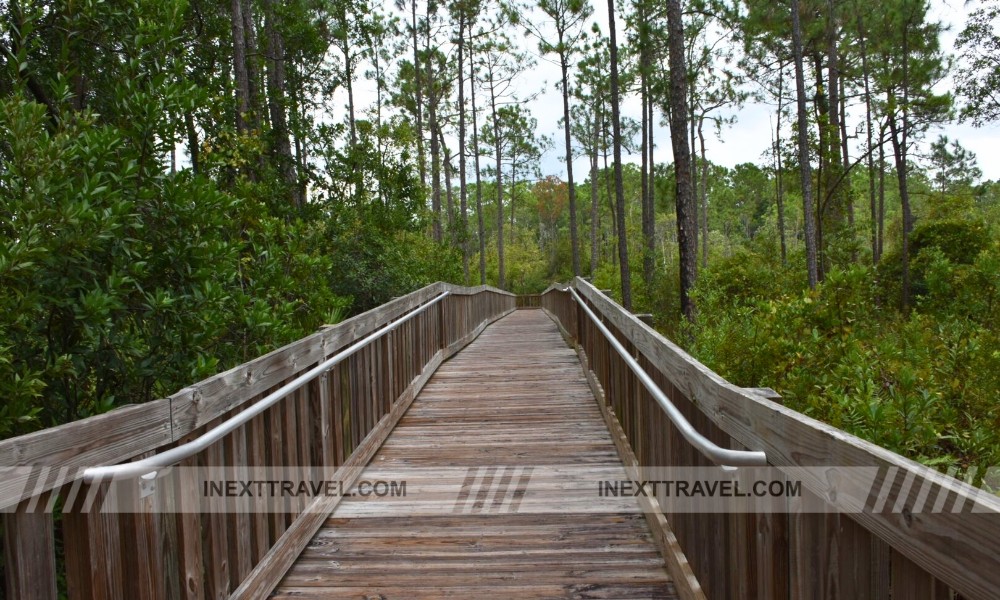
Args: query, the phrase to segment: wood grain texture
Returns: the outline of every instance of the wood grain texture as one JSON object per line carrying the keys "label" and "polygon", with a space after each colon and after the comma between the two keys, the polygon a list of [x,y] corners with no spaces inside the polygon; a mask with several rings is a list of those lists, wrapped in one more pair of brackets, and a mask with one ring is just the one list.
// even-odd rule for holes
{"label": "wood grain texture", "polygon": [[[522,598],[672,598],[678,595],[642,514],[537,514],[496,511],[421,517],[359,497],[349,497],[340,502],[274,592],[274,598],[400,598],[477,597]],[[564,344],[553,322],[539,310],[517,311],[486,330],[477,340],[438,369],[365,471],[370,474],[391,465],[437,468],[458,466],[591,464],[622,468],[614,446],[573,351]],[[467,500],[470,504],[482,501],[474,492]]]}
{"label": "wood grain texture", "polygon": [[8,598],[36,598],[40,600],[54,600],[59,597],[56,592],[56,574],[55,547],[53,532],[53,515],[43,510],[49,495],[45,494],[39,507],[31,507],[28,502],[20,504],[15,511],[2,515],[4,538],[4,548],[6,583],[6,593]]}

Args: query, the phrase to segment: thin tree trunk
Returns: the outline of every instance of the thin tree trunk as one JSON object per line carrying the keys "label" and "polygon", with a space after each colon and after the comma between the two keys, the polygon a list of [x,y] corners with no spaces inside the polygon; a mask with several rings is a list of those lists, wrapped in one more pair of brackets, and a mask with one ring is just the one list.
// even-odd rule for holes
{"label": "thin tree trunk", "polygon": [[273,153],[283,180],[291,193],[292,206],[301,207],[302,203],[299,193],[294,161],[289,140],[289,134],[286,117],[285,101],[287,80],[286,79],[283,36],[277,23],[276,0],[265,0],[263,4],[265,13],[265,30],[268,42],[267,71],[267,94],[273,144]]}
{"label": "thin tree trunk", "polygon": [[[641,165],[640,169],[641,191],[641,216],[643,236],[643,279],[648,289],[652,282],[652,265],[651,258],[646,250],[645,238],[648,227],[648,153],[648,131],[649,127],[647,105],[648,100],[647,78],[644,64],[644,59],[640,58],[640,92],[641,124]],[[640,36],[640,57],[644,57],[645,49],[644,38]],[[645,24],[640,22],[640,28],[644,30]],[[640,20],[643,19],[640,2]]]}
{"label": "thin tree trunk", "polygon": [[598,145],[600,137],[600,124],[598,117],[597,101],[595,99],[593,116],[594,120],[593,143],[591,158],[590,193],[591,197],[590,230],[590,278],[595,278],[598,263],[598,234],[599,218],[598,195],[598,156],[599,150]]}
{"label": "thin tree trunk", "polygon": [[688,125],[687,71],[685,58],[684,35],[680,0],[667,0],[667,10],[671,117],[670,125],[675,167],[677,224],[680,261],[680,294],[681,310],[690,323],[695,321],[695,307],[691,294],[697,274],[697,240],[695,236],[696,212],[694,190],[692,186],[692,159],[686,136]]}
{"label": "thin tree trunk", "polygon": [[799,0],[792,0],[792,20],[793,48],[795,67],[798,125],[798,137],[800,172],[803,200],[803,212],[809,288],[815,288],[818,282],[815,218],[813,211],[812,182],[809,154],[808,127],[806,108],[801,26],[799,12]]}
{"label": "thin tree trunk", "polygon": [[615,181],[615,189],[617,212],[618,248],[620,267],[622,306],[628,311],[632,311],[631,278],[625,224],[625,207],[622,165],[621,130],[620,113],[618,52],[614,19],[614,0],[608,0],[608,9],[610,44],[611,76],[611,94]]}
{"label": "thin tree trunk", "polygon": [[238,134],[244,134],[247,129],[246,117],[249,111],[249,79],[247,69],[246,49],[244,23],[242,11],[242,0],[231,0],[230,8],[231,26],[233,49],[233,64],[235,84],[236,104],[235,126]]}
{"label": "thin tree trunk", "polygon": [[878,214],[877,235],[878,241],[877,246],[878,260],[881,260],[884,248],[885,197],[885,170],[886,166],[884,145],[885,131],[885,124],[880,126],[879,139],[879,161],[878,184]]}
{"label": "thin tree trunk", "polygon": [[464,54],[465,42],[464,38],[465,20],[464,8],[461,8],[459,18],[458,57],[458,99],[459,121],[459,171],[461,226],[460,238],[462,247],[463,273],[463,279],[465,286],[470,284],[470,274],[468,237],[467,193],[466,168],[466,134],[464,88]]}
{"label": "thin tree trunk", "polygon": [[[888,119],[893,144],[902,210],[902,280],[901,301],[903,313],[908,314],[911,303],[911,295],[909,239],[913,224],[908,189],[908,170],[907,163],[909,120],[908,104],[909,100],[909,67],[908,26],[904,24],[902,39],[902,89],[903,95],[901,132],[894,111],[889,110]],[[888,97],[887,106],[894,106],[893,98]]]}
{"label": "thin tree trunk", "polygon": [[258,53],[255,23],[253,16],[253,3],[249,0],[243,0],[242,15],[244,23],[244,32],[245,52],[248,86],[249,119],[248,125],[251,130],[261,130],[262,108],[262,95],[260,89],[261,78],[258,66]]}
{"label": "thin tree trunk", "polygon": [[411,25],[412,35],[415,100],[414,109],[417,133],[416,140],[419,172],[422,186],[426,187],[426,160],[424,152],[423,135],[423,122],[422,107],[423,103],[421,74],[419,54],[418,39],[417,0],[411,0]]}
{"label": "thin tree trunk", "polygon": [[498,279],[498,287],[506,290],[505,269],[503,199],[502,168],[502,149],[499,116],[497,111],[495,90],[492,73],[490,73],[490,84],[492,118],[494,134],[495,152],[496,186],[497,220]]}
{"label": "thin tree trunk", "polygon": [[[869,205],[871,222],[870,227],[871,242],[873,265],[879,262],[877,214],[874,163],[872,106],[870,84],[870,74],[867,50],[867,36],[862,17],[858,15],[858,29],[860,36],[860,46],[862,65],[866,112],[867,160]],[[880,150],[882,144],[880,135]]]}
{"label": "thin tree trunk", "polygon": [[571,246],[573,274],[577,276],[581,275],[576,203],[576,194],[573,171],[571,136],[571,118],[569,98],[568,68],[566,50],[563,44],[562,32],[559,32],[559,49],[562,83],[562,95],[564,115],[564,135],[566,159]]}
{"label": "thin tree trunk", "polygon": [[[698,127],[698,134],[700,146],[700,178],[699,176],[702,217],[701,221],[702,233],[701,239],[702,247],[702,266],[707,268],[708,264],[709,248],[708,198],[707,195],[707,173],[708,165],[706,156],[705,141],[703,132],[704,114],[699,118]],[[697,211],[697,200],[695,210]]]}
{"label": "thin tree trunk", "polygon": [[470,84],[470,95],[472,118],[472,139],[476,184],[476,199],[478,226],[480,284],[485,286],[486,282],[485,232],[482,199],[482,188],[480,158],[478,142],[478,122],[475,95],[476,84],[475,75],[474,48],[470,39],[469,54]]}
{"label": "thin tree trunk", "polygon": [[429,122],[431,141],[432,210],[433,228],[433,238],[438,243],[442,242],[441,193],[441,175],[439,134],[437,116],[437,96],[432,67],[433,60],[428,56],[427,80],[428,86]]}
{"label": "thin tree trunk", "polygon": [[779,77],[778,102],[775,151],[776,165],[776,199],[778,215],[778,224],[782,265],[787,264],[787,248],[785,230],[784,205],[783,192],[783,175],[781,151],[781,122],[783,106],[784,69],[784,65],[779,65]]}
{"label": "thin tree trunk", "polygon": [[[608,158],[608,147],[604,146],[603,158],[605,193],[609,208],[609,212],[611,216],[612,228],[612,234],[617,242],[618,237],[617,212],[615,208],[614,198],[613,177],[611,176],[612,170]],[[605,140],[609,139],[608,125],[605,113],[602,110],[601,121],[603,135]],[[612,253],[612,261],[615,268],[619,266],[617,249]]]}
{"label": "thin tree trunk", "polygon": [[[689,88],[689,118],[688,122],[689,136],[689,147],[692,153],[691,170],[691,184],[696,196],[699,188],[699,178],[697,154],[697,134],[696,125],[694,96],[695,90],[694,82],[691,82]],[[699,251],[699,243],[701,220],[698,208],[696,205],[694,220],[693,236],[696,253]]]}
{"label": "thin tree trunk", "polygon": [[655,278],[655,164],[654,151],[655,147],[654,138],[654,104],[651,97],[648,103],[648,142],[647,147],[649,155],[649,169],[647,174],[648,182],[647,187],[648,221],[644,230],[647,254],[649,258],[649,268],[651,275]]}

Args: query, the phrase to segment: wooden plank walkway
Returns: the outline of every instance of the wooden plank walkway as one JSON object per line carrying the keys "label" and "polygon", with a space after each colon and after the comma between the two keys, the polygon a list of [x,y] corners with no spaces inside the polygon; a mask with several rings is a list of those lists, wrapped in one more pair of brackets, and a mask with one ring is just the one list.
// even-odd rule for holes
{"label": "wooden plank walkway", "polygon": [[[407,505],[352,496],[343,500],[275,590],[274,598],[479,598],[673,598],[677,595],[642,513],[623,514],[527,514],[510,512],[510,501],[494,512],[458,510],[453,514],[422,515],[406,514]],[[519,310],[486,329],[478,339],[438,369],[360,479],[387,469],[442,469],[450,473],[459,467],[497,467],[516,479],[518,473],[507,466],[582,465],[621,470],[616,450],[573,350],[566,345],[553,322],[540,310]]]}

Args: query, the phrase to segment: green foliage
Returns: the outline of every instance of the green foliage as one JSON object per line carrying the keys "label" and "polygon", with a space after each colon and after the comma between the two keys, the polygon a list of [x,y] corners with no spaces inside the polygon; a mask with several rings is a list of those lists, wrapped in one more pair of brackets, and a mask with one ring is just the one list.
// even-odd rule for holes
{"label": "green foliage", "polygon": [[[738,385],[775,387],[790,407],[900,453],[936,465],[990,465],[1000,459],[1000,424],[993,408],[1000,370],[1000,337],[996,329],[1000,256],[995,240],[966,263],[954,263],[934,244],[935,236],[927,232],[921,254],[926,287],[916,310],[907,316],[883,307],[871,268],[863,266],[831,271],[815,291],[800,291],[798,270],[784,269],[761,254],[745,252],[715,263],[699,281],[696,294],[701,318],[693,329],[693,352],[707,364]],[[955,231],[951,225],[926,231]]]}
{"label": "green foliage", "polygon": [[77,113],[49,134],[43,106],[9,97],[0,107],[0,139],[6,159],[0,173],[0,292],[0,385],[5,402],[0,412],[0,435],[4,437],[106,411],[121,404],[142,402],[174,392],[185,385],[301,336],[342,311],[346,304],[326,284],[332,261],[316,252],[316,236],[305,224],[274,218],[248,187],[235,194],[220,192],[211,181],[186,171],[168,175],[143,155],[146,149],[129,141],[135,130],[98,122],[92,113]]}

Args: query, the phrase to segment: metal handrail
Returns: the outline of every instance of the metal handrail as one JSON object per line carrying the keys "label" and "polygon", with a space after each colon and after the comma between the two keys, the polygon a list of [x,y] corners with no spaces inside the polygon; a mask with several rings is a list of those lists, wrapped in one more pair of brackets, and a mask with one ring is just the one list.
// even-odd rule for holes
{"label": "metal handrail", "polygon": [[232,417],[195,439],[159,454],[135,462],[87,468],[83,474],[83,480],[87,483],[116,478],[130,478],[154,474],[158,470],[168,467],[205,450],[228,434],[234,431],[278,402],[314,379],[364,346],[388,333],[449,295],[449,291],[445,291],[426,303],[414,309],[403,317],[385,326],[321,363],[238,414]]}
{"label": "metal handrail", "polygon": [[571,286],[567,286],[564,291],[568,291],[577,303],[582,308],[660,406],[684,438],[705,456],[718,465],[729,466],[764,466],[768,465],[765,452],[761,451],[742,451],[720,447],[697,431],[647,373],[585,303]]}

